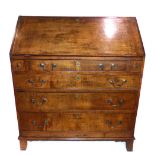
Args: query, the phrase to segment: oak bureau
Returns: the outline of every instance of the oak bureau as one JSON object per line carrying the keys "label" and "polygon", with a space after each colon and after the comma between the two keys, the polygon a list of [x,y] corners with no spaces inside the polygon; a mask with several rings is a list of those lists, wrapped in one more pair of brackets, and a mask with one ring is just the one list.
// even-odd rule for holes
{"label": "oak bureau", "polygon": [[136,18],[132,17],[39,17],[19,16],[16,28],[14,39],[11,47],[10,54],[17,114],[19,129],[19,138],[21,150],[25,150],[27,146],[27,141],[40,140],[107,140],[122,141],[126,142],[126,147],[128,151],[133,151],[134,131],[141,86],[145,54],[137,23]]}

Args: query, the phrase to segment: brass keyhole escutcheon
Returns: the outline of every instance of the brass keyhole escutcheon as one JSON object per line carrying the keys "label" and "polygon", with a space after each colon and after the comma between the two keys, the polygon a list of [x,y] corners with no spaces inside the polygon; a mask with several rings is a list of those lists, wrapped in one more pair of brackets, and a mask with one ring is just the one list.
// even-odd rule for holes
{"label": "brass keyhole escutcheon", "polygon": [[45,64],[44,63],[40,63],[39,66],[43,71],[45,68]]}
{"label": "brass keyhole escutcheon", "polygon": [[78,61],[74,62],[76,63],[76,70],[80,70],[80,62]]}
{"label": "brass keyhole escutcheon", "polygon": [[77,75],[76,78],[76,80],[80,81],[79,80],[81,79],[79,75]]}

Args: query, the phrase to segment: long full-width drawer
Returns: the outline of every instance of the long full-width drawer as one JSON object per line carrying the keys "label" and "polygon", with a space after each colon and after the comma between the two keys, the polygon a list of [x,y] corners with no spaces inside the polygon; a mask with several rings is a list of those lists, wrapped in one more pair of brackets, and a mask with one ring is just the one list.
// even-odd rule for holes
{"label": "long full-width drawer", "polygon": [[13,60],[12,63],[12,68],[14,72],[25,72],[44,73],[56,71],[110,71],[114,72],[114,71],[133,72],[141,72],[143,68],[143,61],[137,60],[95,60]]}
{"label": "long full-width drawer", "polygon": [[127,89],[139,89],[140,87],[140,83],[141,79],[140,75],[118,75],[120,74],[113,75],[109,74],[105,74],[101,72],[83,72],[79,73],[75,72],[56,72],[58,73],[49,74],[43,75],[45,74],[15,74],[14,77],[14,84],[15,88],[39,88],[58,89],[116,89],[120,88]]}
{"label": "long full-width drawer", "polygon": [[79,111],[81,112],[68,112],[38,113],[20,113],[19,116],[19,120],[20,130],[27,131],[61,131],[59,132],[68,131],[66,132],[74,131],[78,131],[76,132],[83,131],[90,131],[88,132],[99,131],[101,132],[106,131],[104,132],[111,131],[128,131],[133,129],[135,121],[135,114],[133,113],[119,113],[101,112],[103,111],[98,112],[94,111],[83,112]]}
{"label": "long full-width drawer", "polygon": [[114,92],[94,93],[54,93],[24,92],[16,92],[16,100],[17,110],[23,112],[49,112],[59,110],[88,110],[136,110],[137,108],[137,104],[138,94],[135,92]]}

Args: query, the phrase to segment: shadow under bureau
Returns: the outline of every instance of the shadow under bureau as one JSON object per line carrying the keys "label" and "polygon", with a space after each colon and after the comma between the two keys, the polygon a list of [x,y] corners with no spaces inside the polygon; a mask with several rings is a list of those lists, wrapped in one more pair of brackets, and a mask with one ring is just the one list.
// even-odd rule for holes
{"label": "shadow under bureau", "polygon": [[128,151],[133,151],[134,131],[140,92],[144,61],[145,55],[136,19],[133,17],[46,17],[36,17],[20,16],[17,23],[16,30],[10,53],[13,80],[18,121],[19,127],[19,131],[20,149],[25,150],[27,146],[27,141],[36,140],[107,140],[122,141],[126,142],[126,147]]}

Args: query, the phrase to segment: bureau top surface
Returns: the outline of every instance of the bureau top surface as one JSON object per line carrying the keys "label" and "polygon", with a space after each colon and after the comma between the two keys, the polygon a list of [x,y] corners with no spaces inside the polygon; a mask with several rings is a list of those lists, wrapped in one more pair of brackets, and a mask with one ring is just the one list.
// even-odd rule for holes
{"label": "bureau top surface", "polygon": [[68,56],[144,56],[144,51],[138,27],[137,23],[136,18],[132,17],[38,17],[20,16],[17,23],[16,31],[12,46],[10,51],[12,55],[35,55]]}

